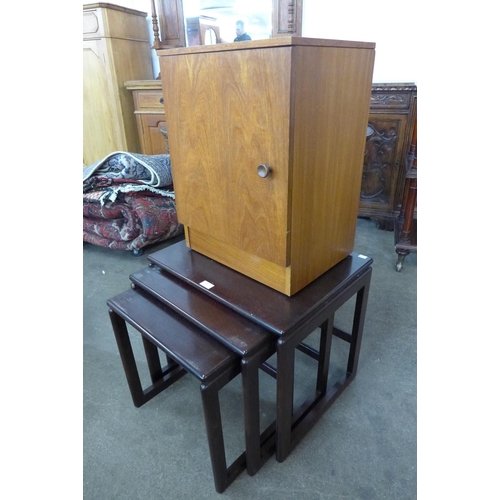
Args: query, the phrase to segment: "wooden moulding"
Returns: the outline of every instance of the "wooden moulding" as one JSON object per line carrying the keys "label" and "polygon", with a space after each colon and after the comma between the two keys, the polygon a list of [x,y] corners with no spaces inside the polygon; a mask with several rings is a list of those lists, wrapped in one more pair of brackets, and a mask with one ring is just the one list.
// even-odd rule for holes
{"label": "wooden moulding", "polygon": [[339,40],[321,39],[292,36],[283,36],[275,38],[259,40],[255,40],[236,43],[225,43],[210,45],[187,47],[181,47],[165,49],[161,49],[156,52],[159,57],[173,55],[180,55],[194,53],[216,52],[231,51],[244,49],[263,48],[268,48],[288,46],[330,47],[347,48],[374,49],[376,43]]}

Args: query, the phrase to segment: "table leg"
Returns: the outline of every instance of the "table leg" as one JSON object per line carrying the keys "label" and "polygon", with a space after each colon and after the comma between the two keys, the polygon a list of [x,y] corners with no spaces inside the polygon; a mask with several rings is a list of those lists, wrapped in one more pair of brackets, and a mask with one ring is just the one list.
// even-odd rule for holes
{"label": "table leg", "polygon": [[317,375],[317,382],[316,389],[318,397],[326,395],[328,378],[330,357],[332,338],[334,316],[333,315],[321,325],[321,331],[318,368]]}
{"label": "table leg", "polygon": [[247,473],[251,476],[255,474],[270,456],[273,448],[272,447],[275,440],[275,436],[268,436],[273,430],[269,429],[261,436],[260,425],[259,371],[259,367],[274,353],[275,348],[272,343],[253,356],[242,359],[241,365],[242,381],[244,400],[245,435],[246,449]]}
{"label": "table leg", "polygon": [[153,344],[145,337],[141,335],[149,371],[150,373],[151,380],[153,384],[162,378],[163,372],[158,352],[158,348]]}
{"label": "table leg", "polygon": [[289,454],[291,450],[291,440],[293,413],[294,371],[295,353],[295,349],[294,345],[279,339],[277,343],[277,404],[276,427],[276,458],[278,462],[283,462]]}
{"label": "table leg", "polygon": [[355,376],[357,371],[360,350],[365,318],[369,292],[371,277],[371,270],[365,275],[365,285],[357,292],[352,332],[351,343],[349,353],[347,368],[347,373]]}
{"label": "table leg", "polygon": [[259,413],[260,409],[259,400],[259,382],[258,365],[252,360],[242,359],[242,382],[244,398],[245,437],[247,461],[247,473],[251,476],[255,474],[259,468],[260,456],[260,417]]}
{"label": "table leg", "polygon": [[109,314],[113,330],[124,369],[127,381],[134,405],[138,407],[142,406],[145,402],[144,395],[133,352],[129,337],[125,320],[118,315],[113,310],[109,309]]}
{"label": "table leg", "polygon": [[221,417],[218,389],[201,385],[201,392],[208,443],[216,492],[221,493],[227,488],[227,468]]}

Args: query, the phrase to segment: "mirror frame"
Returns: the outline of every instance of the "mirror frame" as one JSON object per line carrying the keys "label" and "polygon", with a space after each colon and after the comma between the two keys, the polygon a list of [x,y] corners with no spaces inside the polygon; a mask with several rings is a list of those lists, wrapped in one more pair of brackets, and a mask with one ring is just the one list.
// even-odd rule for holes
{"label": "mirror frame", "polygon": [[[157,49],[178,47],[182,47],[186,46],[186,40],[184,28],[184,24],[183,5],[182,0],[151,0],[151,7],[153,31],[154,37],[153,48]],[[272,37],[285,36],[302,36],[302,10],[303,0],[272,0]]]}

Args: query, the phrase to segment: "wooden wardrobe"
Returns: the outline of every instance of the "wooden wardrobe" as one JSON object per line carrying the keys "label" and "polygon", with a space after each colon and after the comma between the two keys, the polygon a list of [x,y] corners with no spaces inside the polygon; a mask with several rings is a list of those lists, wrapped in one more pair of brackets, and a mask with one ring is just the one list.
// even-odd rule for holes
{"label": "wooden wardrobe", "polygon": [[107,3],[96,3],[83,5],[83,163],[88,166],[115,151],[140,152],[139,136],[135,120],[132,94],[124,87],[127,80],[147,80],[153,78],[151,51],[146,20],[147,13]]}

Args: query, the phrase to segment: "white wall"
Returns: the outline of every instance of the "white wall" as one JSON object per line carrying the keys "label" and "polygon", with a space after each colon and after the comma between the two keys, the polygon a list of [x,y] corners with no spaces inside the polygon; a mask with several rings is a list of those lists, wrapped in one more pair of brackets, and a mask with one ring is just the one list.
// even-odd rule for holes
{"label": "white wall", "polygon": [[373,81],[378,82],[417,82],[416,52],[417,46],[415,33],[417,28],[411,24],[415,8],[415,2],[406,1],[378,3],[366,0],[331,0],[327,3],[323,0],[303,0],[303,23],[302,36],[307,37],[376,42],[376,54]]}
{"label": "white wall", "polygon": [[[323,0],[303,0],[303,36],[311,37],[376,42],[376,55],[373,82],[417,82],[417,46],[415,33],[416,29],[412,23],[416,3],[405,0],[394,3],[379,4],[366,0],[331,0],[327,3]],[[151,44],[153,40],[151,17],[151,0],[111,0],[111,3],[147,12]],[[153,72],[155,77],[159,74],[158,58],[152,49]]]}

